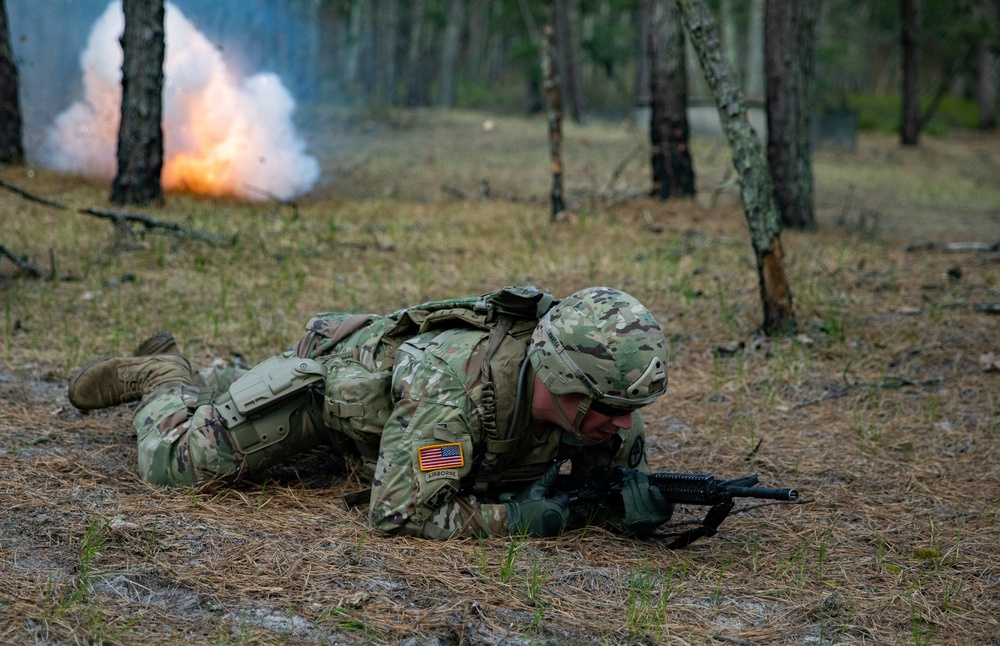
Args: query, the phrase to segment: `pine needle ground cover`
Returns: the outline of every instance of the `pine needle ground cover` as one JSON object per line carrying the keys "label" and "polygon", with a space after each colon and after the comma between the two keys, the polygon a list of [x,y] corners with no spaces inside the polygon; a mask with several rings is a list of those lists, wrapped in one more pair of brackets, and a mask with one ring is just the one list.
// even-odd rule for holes
{"label": "pine needle ground cover", "polygon": [[[648,181],[642,133],[620,124],[567,125],[565,162],[571,221],[549,225],[547,147],[543,120],[488,119],[482,114],[419,112],[349,120],[314,117],[313,146],[324,167],[324,183],[295,206],[174,196],[144,213],[238,241],[223,248],[149,231],[132,236],[76,209],[107,206],[108,186],[21,167],[0,168],[0,180],[69,207],[59,210],[0,189],[4,246],[55,279],[27,278],[9,259],[0,260],[0,609],[2,643],[347,644],[997,644],[1000,597],[1000,323],[1000,250],[948,251],[945,242],[1000,242],[1000,138],[958,134],[924,139],[917,150],[902,150],[892,136],[864,135],[855,151],[821,152],[816,156],[818,232],[783,234],[799,326],[798,334],[777,339],[758,336],[761,312],[752,252],[724,144],[706,137],[693,143],[700,196],[661,203],[640,196]],[[433,542],[383,536],[365,527],[365,508],[347,508],[340,496],[364,485],[322,452],[238,487],[167,490],[138,480],[130,407],[79,415],[66,400],[67,379],[95,356],[125,354],[153,331],[171,329],[195,364],[238,356],[254,364],[298,339],[305,321],[321,310],[386,312],[425,300],[471,294],[527,282],[561,294],[602,283],[630,291],[654,311],[671,341],[670,390],[647,413],[648,455],[655,470],[710,473],[727,478],[758,472],[764,486],[796,486],[805,502],[796,505],[741,502],[716,537],[670,552],[662,539],[637,540],[590,528],[550,539]],[[678,533],[700,520],[705,508],[681,507],[661,534]]]}

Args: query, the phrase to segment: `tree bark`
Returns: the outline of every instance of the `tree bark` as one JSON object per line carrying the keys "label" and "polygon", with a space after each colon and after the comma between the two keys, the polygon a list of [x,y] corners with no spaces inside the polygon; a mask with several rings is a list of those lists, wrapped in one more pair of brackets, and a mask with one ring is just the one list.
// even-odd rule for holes
{"label": "tree bark", "polygon": [[815,27],[818,10],[818,0],[768,0],[765,13],[766,109],[768,135],[767,156],[775,188],[775,196],[783,226],[803,230],[815,229],[814,206],[814,183],[812,167],[811,119],[813,110],[812,91],[815,55]]}
{"label": "tree bark", "polygon": [[554,0],[554,17],[559,78],[561,83],[561,95],[567,99],[571,119],[576,123],[580,123],[583,103],[580,64],[579,63],[579,0]]}
{"label": "tree bark", "polygon": [[549,130],[550,156],[552,173],[551,204],[551,221],[557,221],[565,210],[563,198],[562,130],[561,128],[562,114],[559,77],[557,69],[555,38],[555,31],[551,23],[544,26],[544,39],[542,51],[542,65],[547,103],[547,111]]}
{"label": "tree bark", "polygon": [[142,204],[162,199],[161,176],[163,161],[162,102],[163,67],[165,49],[164,30],[164,0],[123,0],[125,26],[121,41],[123,51],[121,119],[119,129],[117,154],[118,170],[112,186],[111,201],[117,204]]}
{"label": "tree bark", "polygon": [[25,162],[23,143],[23,125],[19,93],[19,84],[18,73],[10,39],[5,0],[0,0],[0,163],[11,164],[21,164]]}
{"label": "tree bark", "polygon": [[920,121],[919,108],[918,65],[917,57],[918,35],[917,0],[900,0],[902,61],[902,108],[901,141],[902,145],[918,145]]}
{"label": "tree bark", "polygon": [[997,126],[998,76],[999,58],[996,50],[1000,45],[1000,8],[995,0],[981,0],[976,8],[977,14],[987,27],[987,34],[979,45],[977,65],[977,88],[978,126],[980,130],[995,130]]}
{"label": "tree bark", "polygon": [[732,150],[733,163],[739,180],[753,247],[755,251],[764,318],[762,329],[767,334],[785,334],[796,330],[791,291],[784,271],[780,219],[774,197],[772,180],[761,144],[748,118],[745,101],[740,86],[722,57],[719,32],[705,0],[678,0],[686,28],[708,82],[714,93],[723,130]]}
{"label": "tree bark", "polygon": [[464,22],[465,6],[464,0],[451,0],[447,14],[447,21],[440,50],[439,105],[443,107],[454,107],[457,94],[457,82],[461,49],[461,40],[462,26]]}
{"label": "tree bark", "polygon": [[687,100],[685,46],[680,15],[674,0],[652,0],[647,6],[649,13],[647,17],[649,42],[646,49],[650,57],[650,132],[653,185],[651,195],[667,200],[671,195],[691,196],[695,194],[694,171],[689,147],[690,129],[687,117]]}

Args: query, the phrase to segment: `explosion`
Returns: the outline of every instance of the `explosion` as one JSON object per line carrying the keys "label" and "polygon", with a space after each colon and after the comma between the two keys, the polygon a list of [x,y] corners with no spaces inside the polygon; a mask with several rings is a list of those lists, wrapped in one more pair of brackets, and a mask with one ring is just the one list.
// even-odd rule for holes
{"label": "explosion", "polygon": [[[276,74],[262,73],[237,82],[218,51],[172,3],[165,4],[165,53],[163,97],[164,163],[161,180],[163,188],[216,196],[229,195],[258,200],[270,195],[284,200],[309,191],[319,176],[318,161],[306,154],[304,142],[298,137],[291,118],[296,104]],[[121,1],[112,2],[94,25],[81,58],[84,97],[58,116],[47,134],[40,156],[42,164],[57,171],[82,174],[108,180],[115,176],[118,129],[120,120],[122,51],[118,41],[125,27]]]}

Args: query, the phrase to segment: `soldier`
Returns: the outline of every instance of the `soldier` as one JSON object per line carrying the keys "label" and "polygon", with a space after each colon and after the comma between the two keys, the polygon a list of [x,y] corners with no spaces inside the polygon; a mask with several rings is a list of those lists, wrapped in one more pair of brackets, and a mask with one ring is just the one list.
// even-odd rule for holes
{"label": "soldier", "polygon": [[569,460],[572,474],[585,476],[597,467],[620,466],[630,470],[623,492],[624,510],[578,509],[590,521],[636,535],[651,531],[669,519],[673,506],[648,485],[642,420],[638,410],[663,395],[667,386],[667,350],[663,332],[650,312],[630,295],[607,287],[586,288],[559,302],[531,287],[502,289],[479,297],[428,303],[384,316],[329,313],[313,317],[296,348],[266,361],[232,381],[192,371],[169,334],[153,336],[131,357],[97,360],[84,367],[69,384],[69,400],[82,411],[142,400],[133,418],[138,437],[138,468],[145,481],[168,486],[239,480],[323,444],[349,454],[370,483],[370,524],[386,532],[434,538],[499,536],[509,534],[553,536],[563,531],[570,516],[570,498],[553,487],[562,464]]}

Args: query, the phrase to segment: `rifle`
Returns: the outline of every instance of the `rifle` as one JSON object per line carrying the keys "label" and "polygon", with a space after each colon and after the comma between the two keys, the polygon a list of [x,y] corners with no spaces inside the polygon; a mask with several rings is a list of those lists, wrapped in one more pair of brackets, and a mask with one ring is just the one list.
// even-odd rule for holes
{"label": "rifle", "polygon": [[[759,478],[756,474],[732,480],[719,480],[709,474],[698,474],[662,472],[649,475],[649,487],[656,487],[667,501],[677,504],[689,504],[710,506],[709,511],[698,527],[685,532],[668,545],[668,549],[682,549],[700,537],[709,537],[716,534],[719,526],[732,510],[735,498],[754,498],[796,503],[800,499],[797,490],[790,488],[774,488],[756,487]],[[582,480],[571,476],[561,482],[570,499],[570,505],[593,503],[623,509],[621,490],[628,470],[620,467],[598,470]]]}

